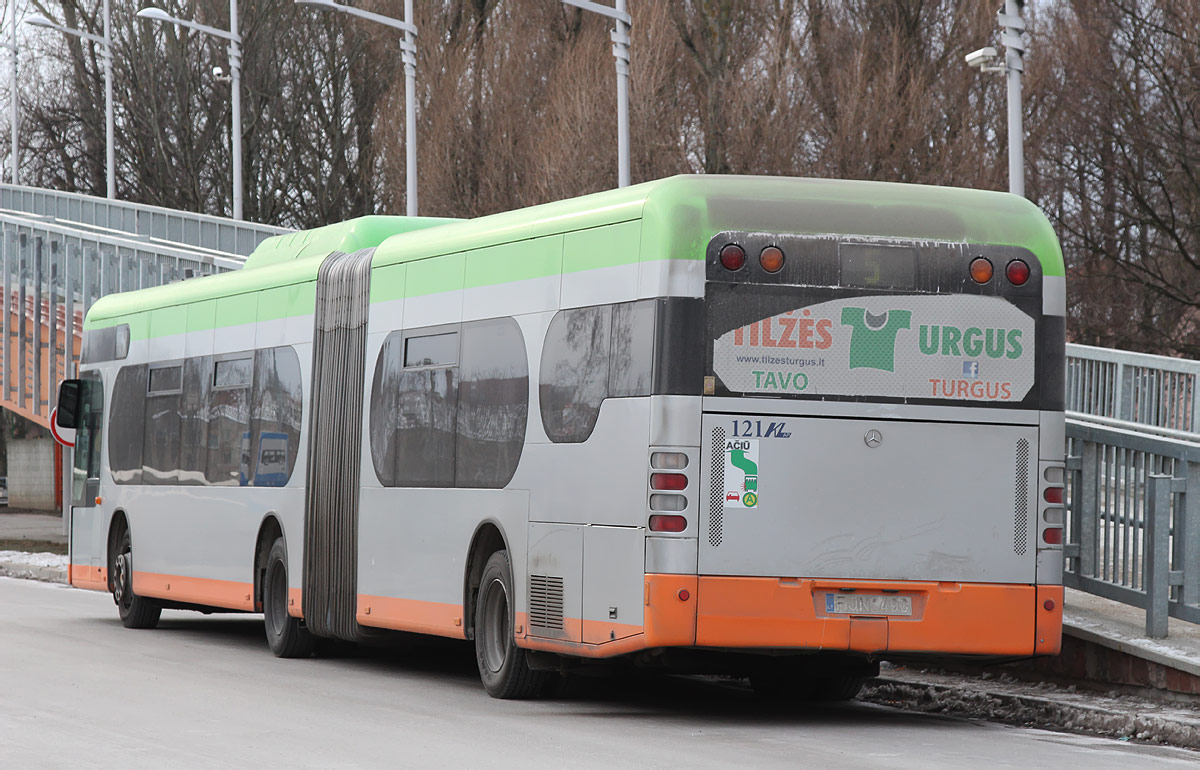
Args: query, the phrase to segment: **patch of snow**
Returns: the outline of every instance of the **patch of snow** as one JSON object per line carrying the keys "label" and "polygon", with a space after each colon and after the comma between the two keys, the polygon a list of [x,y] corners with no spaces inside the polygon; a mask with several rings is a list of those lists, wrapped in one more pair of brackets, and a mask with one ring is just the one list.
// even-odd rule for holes
{"label": "patch of snow", "polygon": [[49,567],[66,569],[68,565],[68,556],[42,552],[38,553],[32,553],[16,551],[0,551],[0,561],[14,566],[25,567]]}

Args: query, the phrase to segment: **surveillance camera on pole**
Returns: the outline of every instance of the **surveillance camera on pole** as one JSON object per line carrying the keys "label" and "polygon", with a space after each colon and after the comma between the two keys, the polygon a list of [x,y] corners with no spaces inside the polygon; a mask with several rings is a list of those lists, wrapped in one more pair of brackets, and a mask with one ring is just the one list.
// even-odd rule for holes
{"label": "surveillance camera on pole", "polygon": [[1009,171],[1009,190],[1014,194],[1024,196],[1023,122],[1021,113],[1023,60],[1029,46],[1021,11],[1025,0],[1006,0],[997,14],[1001,42],[1005,49],[1005,61],[1001,64],[991,64],[999,55],[994,47],[985,47],[965,55],[967,66],[978,68],[980,72],[1005,73],[1007,82],[1007,92]]}
{"label": "surveillance camera on pole", "polygon": [[998,54],[997,50],[993,47],[988,46],[974,51],[966,55],[965,58],[967,65],[973,68],[979,68],[981,72],[1003,72],[1005,68],[1001,65],[991,65],[991,62],[997,58]]}

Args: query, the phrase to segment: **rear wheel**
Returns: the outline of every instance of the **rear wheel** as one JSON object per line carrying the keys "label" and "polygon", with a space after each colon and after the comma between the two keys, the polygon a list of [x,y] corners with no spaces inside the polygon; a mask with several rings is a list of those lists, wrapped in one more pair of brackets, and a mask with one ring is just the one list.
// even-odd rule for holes
{"label": "rear wheel", "polygon": [[160,618],[162,608],[157,602],[137,595],[133,592],[132,583],[133,568],[131,535],[128,527],[123,527],[117,549],[110,554],[109,570],[112,577],[113,595],[122,623],[126,628],[139,629],[148,629],[156,626]]}
{"label": "rear wheel", "polygon": [[265,632],[270,647],[275,656],[283,658],[301,658],[310,656],[314,651],[315,639],[297,618],[290,616],[287,609],[288,601],[287,552],[284,539],[280,537],[274,541],[269,552],[263,589],[263,607]]}
{"label": "rear wheel", "polygon": [[489,558],[483,571],[475,608],[475,646],[477,662],[482,682],[489,695],[502,699],[517,699],[535,697],[543,691],[550,680],[549,672],[531,670],[526,659],[526,651],[515,644],[513,629],[513,583],[510,562],[506,551],[497,551]]}

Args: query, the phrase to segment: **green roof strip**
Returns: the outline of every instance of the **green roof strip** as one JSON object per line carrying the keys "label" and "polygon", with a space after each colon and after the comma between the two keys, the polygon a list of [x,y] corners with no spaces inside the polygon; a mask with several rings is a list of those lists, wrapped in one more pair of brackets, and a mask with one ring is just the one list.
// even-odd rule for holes
{"label": "green roof strip", "polygon": [[324,256],[336,251],[351,253],[366,248],[376,247],[388,237],[460,221],[456,219],[425,217],[377,216],[362,217],[313,229],[270,237],[261,242],[248,257],[243,269],[255,269],[313,256]]}

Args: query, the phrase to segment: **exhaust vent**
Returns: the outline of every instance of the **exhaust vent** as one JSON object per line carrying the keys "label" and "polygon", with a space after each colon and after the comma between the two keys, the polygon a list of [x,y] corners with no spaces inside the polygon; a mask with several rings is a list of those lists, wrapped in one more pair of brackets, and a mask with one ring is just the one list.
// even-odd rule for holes
{"label": "exhaust vent", "polygon": [[709,527],[709,540],[712,547],[720,547],[722,540],[722,524],[724,505],[724,466],[725,430],[721,427],[713,428],[712,439],[712,471],[710,477],[710,504]]}
{"label": "exhaust vent", "polygon": [[540,630],[561,632],[563,628],[564,588],[563,578],[558,576],[530,575],[529,626]]}
{"label": "exhaust vent", "polygon": [[1015,480],[1014,523],[1014,550],[1017,555],[1022,556],[1026,553],[1028,540],[1029,516],[1029,479],[1030,445],[1026,439],[1019,439],[1016,447]]}

